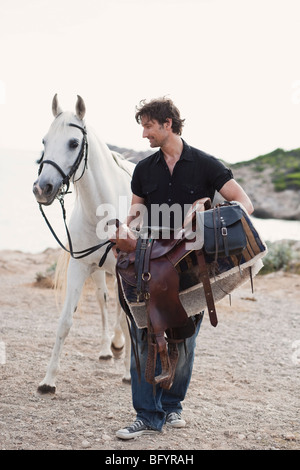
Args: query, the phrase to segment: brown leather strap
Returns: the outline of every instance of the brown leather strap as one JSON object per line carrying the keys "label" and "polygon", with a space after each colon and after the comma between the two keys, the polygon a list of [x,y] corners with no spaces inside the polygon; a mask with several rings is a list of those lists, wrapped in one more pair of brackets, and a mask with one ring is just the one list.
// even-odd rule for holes
{"label": "brown leather strap", "polygon": [[[217,263],[218,253],[218,230],[216,218],[217,218],[216,213],[217,210],[221,211],[219,210],[221,209],[214,208],[213,211],[213,221],[214,229],[215,247],[215,263]],[[220,217],[219,213],[218,211],[218,216]]]}
{"label": "brown leather strap", "polygon": [[197,258],[200,270],[200,277],[203,284],[209,315],[212,326],[217,326],[218,322],[215,307],[214,300],[212,291],[208,272],[203,251],[199,250],[200,251],[196,251]]}

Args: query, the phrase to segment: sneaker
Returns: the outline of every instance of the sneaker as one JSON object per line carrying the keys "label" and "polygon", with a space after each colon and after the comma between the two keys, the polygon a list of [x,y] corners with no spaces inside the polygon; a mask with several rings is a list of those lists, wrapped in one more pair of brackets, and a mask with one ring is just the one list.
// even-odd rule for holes
{"label": "sneaker", "polygon": [[167,414],[166,419],[166,424],[175,428],[182,428],[186,426],[186,424],[185,420],[182,419],[180,413],[175,412],[171,412]]}
{"label": "sneaker", "polygon": [[125,439],[131,439],[140,436],[144,434],[150,434],[154,433],[159,432],[144,424],[142,420],[138,419],[137,419],[131,426],[121,429],[115,433],[118,438]]}

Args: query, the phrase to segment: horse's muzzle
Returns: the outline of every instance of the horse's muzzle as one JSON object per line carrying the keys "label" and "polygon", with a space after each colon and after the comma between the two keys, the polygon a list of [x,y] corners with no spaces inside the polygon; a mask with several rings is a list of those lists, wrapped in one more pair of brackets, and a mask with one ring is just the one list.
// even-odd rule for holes
{"label": "horse's muzzle", "polygon": [[55,198],[58,190],[53,185],[48,183],[43,185],[39,183],[39,180],[36,180],[33,185],[33,193],[38,203],[45,205],[51,205]]}

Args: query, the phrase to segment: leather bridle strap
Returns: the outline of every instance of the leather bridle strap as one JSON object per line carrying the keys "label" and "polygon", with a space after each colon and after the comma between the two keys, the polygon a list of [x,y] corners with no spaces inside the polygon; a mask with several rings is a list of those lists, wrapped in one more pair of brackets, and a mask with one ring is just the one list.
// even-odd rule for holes
{"label": "leather bridle strap", "polygon": [[58,164],[56,162],[49,160],[43,160],[41,163],[40,169],[39,172],[41,171],[43,165],[46,163],[51,165],[54,166],[61,175],[63,178],[62,183],[63,185],[67,185],[67,191],[69,188],[69,182],[70,176],[65,174]]}
{"label": "leather bridle strap", "polygon": [[66,219],[66,213],[64,205],[63,197],[60,197],[59,200],[62,210],[64,224],[70,249],[67,249],[64,245],[59,239],[52,227],[49,221],[44,212],[42,205],[40,203],[39,206],[40,210],[45,220],[47,225],[55,239],[62,248],[71,255],[72,258],[76,259],[80,259],[85,257],[93,253],[101,248],[105,245],[108,245],[103,256],[102,257],[99,262],[99,267],[102,267],[110,250],[115,244],[115,243],[108,240],[89,248],[79,251],[74,251],[71,238],[70,233],[67,226]]}
{"label": "leather bridle strap", "polygon": [[83,140],[81,149],[76,161],[71,169],[70,174],[70,178],[74,173],[74,176],[76,172],[83,158],[84,158],[85,161],[84,166],[82,173],[79,178],[75,181],[72,182],[76,182],[81,179],[84,173],[87,168],[88,148],[87,133],[86,129],[80,126],[73,123],[69,123],[69,126],[77,128],[82,131],[83,135]]}
{"label": "leather bridle strap", "polygon": [[43,165],[46,163],[51,165],[56,168],[56,169],[61,175],[63,179],[61,184],[68,186],[64,193],[67,193],[70,184],[70,180],[73,175],[75,176],[75,174],[81,162],[84,158],[85,161],[83,170],[80,176],[75,182],[81,179],[84,173],[87,168],[88,148],[88,144],[86,136],[87,134],[86,129],[78,125],[73,123],[67,124],[72,127],[78,128],[83,134],[83,139],[80,151],[75,161],[70,170],[69,174],[67,176],[57,163],[51,160],[43,160],[43,154],[39,161],[40,165],[38,172],[39,175],[42,170]]}
{"label": "leather bridle strap", "polygon": [[40,210],[51,232],[61,248],[62,248],[70,254],[72,258],[77,259],[83,258],[93,253],[101,248],[105,245],[108,244],[104,254],[99,262],[99,267],[102,267],[106,259],[108,253],[115,243],[108,240],[92,247],[79,251],[74,251],[70,234],[66,221],[66,210],[65,210],[63,197],[68,191],[71,177],[75,174],[83,158],[85,159],[84,167],[81,175],[75,182],[81,178],[87,168],[88,144],[86,136],[87,134],[85,128],[69,122],[69,126],[75,127],[81,130],[83,134],[83,139],[81,149],[68,175],[66,175],[56,162],[49,160],[43,160],[43,155],[39,161],[40,165],[38,174],[41,173],[43,164],[47,163],[50,164],[56,168],[63,178],[62,185],[66,185],[67,187],[66,191],[61,191],[59,196],[57,198],[61,205],[64,224],[69,245],[69,251],[64,245],[57,236],[45,214],[42,206],[40,203],[39,206]]}

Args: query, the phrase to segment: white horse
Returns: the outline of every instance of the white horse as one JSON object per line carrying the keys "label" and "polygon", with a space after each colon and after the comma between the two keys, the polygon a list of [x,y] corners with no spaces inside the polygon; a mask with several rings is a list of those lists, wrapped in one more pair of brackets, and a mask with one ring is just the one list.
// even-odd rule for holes
{"label": "white horse", "polygon": [[[76,106],[76,113],[62,112],[55,94],[52,104],[52,109],[55,119],[43,141],[44,151],[38,177],[33,186],[33,191],[40,208],[44,205],[50,205],[56,197],[60,197],[72,178],[76,192],[76,200],[69,224],[69,248],[72,252],[68,266],[66,295],[58,326],[55,344],[45,377],[39,385],[38,390],[43,393],[55,393],[56,389],[55,381],[59,367],[59,361],[63,345],[72,325],[74,311],[76,310],[85,281],[91,276],[96,285],[96,293],[102,316],[102,332],[100,358],[112,357],[111,345],[118,349],[125,345],[125,368],[124,381],[130,381],[130,338],[125,316],[117,300],[117,319],[112,340],[108,332],[107,291],[105,272],[115,275],[115,267],[116,261],[111,249],[101,269],[98,263],[105,251],[106,246],[90,251],[86,249],[99,245],[101,241],[95,232],[100,219],[96,210],[104,204],[111,204],[115,209],[116,218],[120,218],[119,197],[126,197],[128,201],[131,196],[130,183],[134,165],[109,149],[95,134],[84,122],[85,106],[83,99],[78,95]],[[84,256],[78,253],[83,251]]]}

